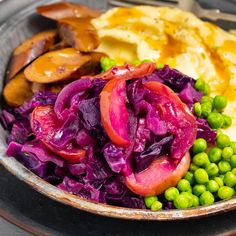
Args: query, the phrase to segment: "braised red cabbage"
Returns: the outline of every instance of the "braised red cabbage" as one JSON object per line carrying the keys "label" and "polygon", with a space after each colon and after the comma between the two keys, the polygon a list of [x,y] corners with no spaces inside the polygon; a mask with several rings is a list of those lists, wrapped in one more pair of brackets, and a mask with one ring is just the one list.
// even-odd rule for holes
{"label": "braised red cabbage", "polygon": [[[178,71],[166,65],[161,69],[156,70],[146,76],[129,79],[126,83],[126,89],[127,99],[126,104],[129,118],[131,145],[126,148],[115,145],[108,137],[102,125],[99,105],[100,101],[100,94],[107,82],[99,77],[79,79],[64,87],[59,94],[48,92],[38,92],[30,101],[25,103],[20,107],[12,110],[8,109],[2,111],[1,120],[3,127],[9,131],[7,155],[14,157],[34,173],[63,190],[92,201],[133,208],[145,208],[143,198],[133,193],[126,187],[123,177],[133,172],[140,172],[148,168],[153,161],[162,155],[171,155],[171,148],[178,133],[171,132],[177,119],[171,122],[161,114],[160,110],[155,104],[166,104],[165,97],[155,94],[142,86],[148,81],[155,81],[165,84],[175,91],[183,102],[191,107],[195,101],[200,101],[202,94],[194,89],[194,80]],[[62,156],[45,145],[38,134],[33,132],[30,125],[31,113],[37,107],[51,105],[58,120],[56,132],[50,133],[50,143],[54,148],[61,149],[66,146],[80,148],[86,152],[86,158],[82,159],[76,163],[71,163],[65,160]],[[215,143],[216,132],[212,130],[205,119],[197,119],[197,137],[202,137],[210,143]],[[165,208],[173,209],[173,202],[167,202]],[[176,144],[175,148],[178,152],[181,148]]]}

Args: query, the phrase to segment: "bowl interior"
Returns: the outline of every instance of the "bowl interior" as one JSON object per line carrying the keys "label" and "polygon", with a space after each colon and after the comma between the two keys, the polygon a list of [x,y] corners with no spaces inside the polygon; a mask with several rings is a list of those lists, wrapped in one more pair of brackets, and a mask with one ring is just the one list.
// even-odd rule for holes
{"label": "bowl interior", "polygon": [[[104,216],[138,220],[142,219],[147,220],[176,220],[194,218],[231,210],[236,209],[236,198],[233,198],[227,201],[221,201],[209,206],[196,208],[185,210],[168,210],[153,212],[147,210],[131,209],[111,206],[109,205],[94,203],[65,192],[49,184],[31,172],[13,158],[6,157],[5,153],[6,147],[6,133],[1,126],[0,129],[0,160],[1,164],[17,177],[28,184],[36,190],[53,199],[76,208]],[[44,29],[55,27],[55,23],[47,19],[41,17],[35,13],[35,7],[47,3],[56,2],[52,0],[41,0],[30,6],[17,14],[0,27],[0,53],[1,57],[0,70],[0,89],[2,90],[4,83],[4,76],[8,61],[13,49],[28,37]],[[73,1],[81,3],[100,9],[107,9],[107,1],[85,0],[81,0],[79,1]],[[220,23],[228,29],[229,25],[230,24]]]}

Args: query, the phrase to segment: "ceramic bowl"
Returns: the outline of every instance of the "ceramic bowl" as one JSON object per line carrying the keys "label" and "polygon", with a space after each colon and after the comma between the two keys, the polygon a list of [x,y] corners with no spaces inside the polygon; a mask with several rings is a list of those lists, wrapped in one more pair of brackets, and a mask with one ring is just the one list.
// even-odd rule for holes
{"label": "ceramic bowl", "polygon": [[[221,201],[209,206],[200,207],[184,210],[166,210],[154,212],[148,210],[132,209],[112,206],[99,203],[95,203],[70,194],[61,190],[46,182],[34,174],[17,161],[16,159],[7,157],[5,153],[6,147],[6,133],[1,126],[0,129],[0,162],[5,168],[18,178],[26,183],[39,192],[50,198],[78,209],[97,214],[109,217],[137,220],[180,220],[192,218],[197,218],[231,210],[236,209],[236,197],[226,201]],[[7,64],[10,57],[11,53],[16,46],[30,36],[41,30],[52,27],[53,25],[52,21],[43,18],[35,13],[35,7],[47,3],[53,2],[55,1],[41,0],[32,5],[15,15],[0,27],[0,53],[1,57],[0,70],[0,88],[2,89],[4,82],[4,76]],[[79,1],[75,1],[91,6],[102,9],[107,8],[107,1],[89,0],[81,0]]]}

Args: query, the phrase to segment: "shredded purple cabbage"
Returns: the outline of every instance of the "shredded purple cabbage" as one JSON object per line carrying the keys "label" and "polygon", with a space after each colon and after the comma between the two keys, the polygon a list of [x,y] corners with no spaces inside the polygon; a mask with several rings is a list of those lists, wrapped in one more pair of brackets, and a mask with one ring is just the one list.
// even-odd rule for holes
{"label": "shredded purple cabbage", "polygon": [[[80,79],[69,84],[58,94],[47,92],[37,92],[32,99],[14,110],[3,110],[0,118],[3,127],[9,131],[7,155],[14,157],[30,170],[45,180],[63,190],[92,201],[133,208],[145,208],[143,198],[133,193],[126,187],[122,174],[126,175],[131,172],[130,168],[132,164],[135,172],[143,171],[157,158],[164,154],[169,155],[171,145],[175,137],[167,131],[168,125],[162,118],[155,106],[153,101],[158,102],[163,102],[163,98],[152,93],[148,90],[143,88],[142,84],[147,81],[157,81],[166,84],[175,91],[183,102],[191,107],[195,101],[200,101],[202,94],[194,90],[194,80],[178,71],[170,68],[166,65],[161,69],[155,71],[150,75],[140,79],[127,81],[127,103],[129,115],[130,133],[134,143],[128,148],[122,148],[115,145],[107,136],[101,123],[101,117],[99,104],[100,100],[99,95],[107,81],[100,79]],[[69,163],[48,149],[44,143],[36,138],[30,126],[30,114],[36,106],[53,105],[55,114],[62,124],[50,141],[53,147],[62,148],[70,143],[86,151],[86,157],[79,163]],[[202,137],[210,143],[215,143],[216,132],[212,130],[205,119],[197,119],[198,129],[198,137]],[[167,202],[165,209],[174,209],[173,202]]]}
{"label": "shredded purple cabbage", "polygon": [[216,131],[212,130],[209,125],[207,121],[206,120],[201,118],[197,118],[197,127],[198,125],[197,132],[197,138],[204,138],[207,142],[211,144],[215,144],[216,139],[216,135],[217,135]]}

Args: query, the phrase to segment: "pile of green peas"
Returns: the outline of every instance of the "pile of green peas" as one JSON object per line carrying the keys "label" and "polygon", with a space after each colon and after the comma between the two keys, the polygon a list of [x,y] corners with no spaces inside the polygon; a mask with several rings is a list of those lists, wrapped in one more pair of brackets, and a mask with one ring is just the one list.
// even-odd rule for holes
{"label": "pile of green peas", "polygon": [[[179,181],[176,187],[170,187],[164,192],[164,196],[167,201],[172,201],[176,209],[185,209],[202,205],[208,205],[212,204],[216,201],[232,198],[236,193],[236,142],[232,142],[229,137],[220,130],[220,128],[227,128],[231,126],[233,120],[227,115],[223,114],[223,110],[227,105],[227,101],[226,96],[218,95],[213,98],[209,96],[210,88],[208,84],[201,79],[198,79],[195,84],[195,88],[203,93],[204,95],[201,100],[201,103],[198,102],[194,104],[194,111],[196,116],[201,117],[207,120],[211,128],[217,130],[216,145],[208,147],[206,140],[202,138],[196,139],[191,149],[192,157],[189,169],[184,178]],[[162,204],[157,198],[149,197],[145,197],[145,205],[152,210],[156,211],[162,209]],[[151,206],[151,201],[155,205]]]}
{"label": "pile of green peas", "polygon": [[[196,139],[192,148],[193,157],[191,161],[190,167],[184,178],[179,181],[176,187],[170,187],[165,191],[164,196],[167,201],[173,201],[175,208],[180,209],[185,209],[202,205],[208,205],[212,204],[216,201],[221,200],[228,199],[235,195],[236,191],[236,142],[231,142],[228,136],[224,134],[218,134],[216,141],[217,146],[209,148],[208,149],[206,140],[202,139],[203,138]],[[155,197],[145,197],[145,203],[147,207],[154,211],[162,209],[162,203]],[[153,207],[151,203],[154,203]]]}
{"label": "pile of green peas", "polygon": [[194,112],[196,116],[201,117],[207,119],[207,120],[209,124],[212,129],[227,128],[232,125],[232,120],[230,116],[227,115],[222,113],[223,109],[227,106],[227,99],[226,97],[222,95],[218,95],[213,98],[209,96],[206,95],[208,95],[210,91],[209,86],[205,81],[199,78],[196,82],[195,84],[195,88],[203,93],[205,96],[202,97],[201,102],[196,102],[194,105]]}

